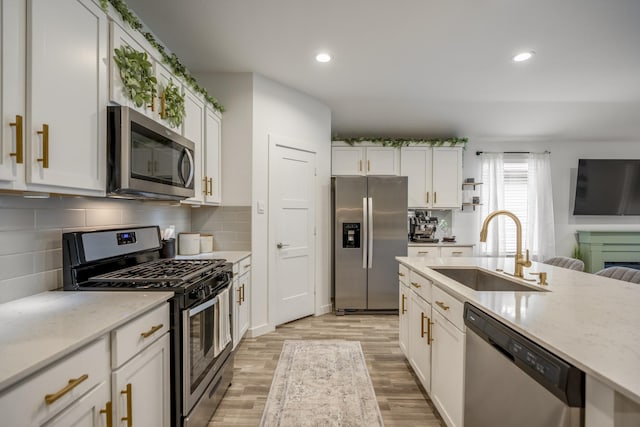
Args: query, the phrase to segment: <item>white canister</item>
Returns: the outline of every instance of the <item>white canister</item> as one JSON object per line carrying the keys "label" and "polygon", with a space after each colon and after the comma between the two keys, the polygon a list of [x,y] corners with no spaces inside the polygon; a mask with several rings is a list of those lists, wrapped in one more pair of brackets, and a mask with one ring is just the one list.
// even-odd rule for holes
{"label": "white canister", "polygon": [[211,234],[200,234],[200,252],[203,253],[208,253],[213,252],[213,235]]}
{"label": "white canister", "polygon": [[180,233],[178,241],[178,253],[181,255],[195,255],[200,253],[200,233]]}

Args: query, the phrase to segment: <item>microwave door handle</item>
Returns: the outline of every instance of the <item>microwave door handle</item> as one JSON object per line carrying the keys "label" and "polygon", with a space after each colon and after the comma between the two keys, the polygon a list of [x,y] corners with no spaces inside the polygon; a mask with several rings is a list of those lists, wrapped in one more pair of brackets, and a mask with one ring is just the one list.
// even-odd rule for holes
{"label": "microwave door handle", "polygon": [[[182,154],[182,158],[180,162],[179,161],[180,166],[178,168],[178,172],[181,179],[183,180],[185,187],[189,187],[193,179],[194,175],[194,160],[189,149],[184,148]],[[189,174],[186,180],[182,174],[182,170],[181,166],[183,163],[186,156],[189,161]]]}

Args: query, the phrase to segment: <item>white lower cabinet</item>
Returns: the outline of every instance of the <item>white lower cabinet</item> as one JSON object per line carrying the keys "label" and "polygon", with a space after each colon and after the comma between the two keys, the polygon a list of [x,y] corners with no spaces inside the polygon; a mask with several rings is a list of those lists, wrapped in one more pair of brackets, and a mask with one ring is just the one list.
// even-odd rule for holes
{"label": "white lower cabinet", "polygon": [[430,324],[431,320],[431,305],[412,291],[410,293],[409,323],[409,361],[419,379],[427,392],[431,392],[431,373],[432,369],[431,362]]}
{"label": "white lower cabinet", "polygon": [[105,426],[109,427],[114,425],[112,421],[110,397],[109,381],[105,381],[81,398],[70,407],[44,425],[47,427],[66,427],[70,426],[79,427],[101,427]]}
{"label": "white lower cabinet", "polygon": [[170,367],[169,334],[164,334],[163,336],[118,369],[112,373],[112,400],[114,404],[114,416],[117,421],[127,421],[127,425],[133,425],[143,427],[170,427]]}
{"label": "white lower cabinet", "polygon": [[249,315],[251,280],[251,257],[247,257],[239,261],[233,265],[234,278],[233,283],[233,348],[235,349],[246,333],[249,327],[250,320]]}
{"label": "white lower cabinet", "polygon": [[409,359],[409,345],[408,341],[409,337],[409,309],[410,301],[409,297],[411,292],[407,285],[406,286],[401,280],[399,283],[399,343],[401,350],[407,359]]}
{"label": "white lower cabinet", "polygon": [[432,380],[431,398],[442,417],[449,426],[463,427],[464,373],[465,334],[450,322],[435,309],[433,315],[434,323],[432,331],[433,335],[432,354]]}

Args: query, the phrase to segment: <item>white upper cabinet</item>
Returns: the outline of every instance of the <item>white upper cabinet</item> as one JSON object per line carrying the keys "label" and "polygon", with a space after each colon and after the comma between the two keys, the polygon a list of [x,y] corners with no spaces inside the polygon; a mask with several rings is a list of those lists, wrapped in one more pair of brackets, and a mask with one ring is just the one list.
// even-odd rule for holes
{"label": "white upper cabinet", "polygon": [[219,114],[211,108],[207,107],[205,110],[205,140],[203,157],[204,161],[203,168],[205,174],[202,183],[206,185],[205,204],[217,205],[221,203],[221,118]]}
{"label": "white upper cabinet", "polygon": [[401,176],[408,176],[408,206],[418,208],[459,208],[461,204],[462,166],[462,153],[461,148],[451,147],[401,147]]}
{"label": "white upper cabinet", "polygon": [[49,0],[32,0],[27,11],[27,32],[29,39],[27,50],[27,109],[25,133],[26,153],[25,162],[27,187],[36,190],[49,190],[53,187],[67,188],[52,190],[63,193],[78,193],[72,189],[93,190],[104,194],[105,188],[106,148],[107,62],[107,45],[108,31],[106,14],[92,0],[70,0],[62,2],[53,2]]}
{"label": "white upper cabinet", "polygon": [[343,143],[337,143],[332,146],[332,175],[386,175],[397,176],[400,172],[400,154],[398,148],[388,147],[384,147],[379,145],[363,146],[353,147]]}
{"label": "white upper cabinet", "polygon": [[204,128],[205,106],[204,102],[192,92],[188,89],[184,91],[185,99],[185,115],[182,128],[183,130],[183,136],[191,141],[195,144],[195,154],[196,160],[195,165],[194,182],[195,196],[184,201],[185,203],[200,204],[204,203],[207,187],[204,181],[203,165],[204,143],[203,145],[204,135]]}

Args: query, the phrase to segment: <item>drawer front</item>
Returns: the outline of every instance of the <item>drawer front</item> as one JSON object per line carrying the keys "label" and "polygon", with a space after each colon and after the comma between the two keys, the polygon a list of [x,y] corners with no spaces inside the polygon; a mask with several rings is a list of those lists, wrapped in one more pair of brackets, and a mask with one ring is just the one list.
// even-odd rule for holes
{"label": "drawer front", "polygon": [[399,281],[407,285],[409,284],[409,269],[405,266],[399,263],[398,272]]}
{"label": "drawer front", "polygon": [[432,297],[432,281],[424,277],[413,271],[410,271],[410,275],[409,286],[413,291],[427,302],[431,303]]}
{"label": "drawer front", "polygon": [[0,413],[2,417],[0,424],[14,427],[40,425],[76,401],[93,388],[109,379],[109,344],[106,336],[97,341],[46,367],[42,370],[0,396]]}
{"label": "drawer front", "polygon": [[409,246],[408,249],[408,257],[424,257],[431,258],[440,256],[440,247],[422,246]]}
{"label": "drawer front", "polygon": [[433,308],[439,312],[459,329],[459,330],[464,331],[463,312],[463,303],[453,297],[441,289],[437,286],[433,286],[432,292],[433,300]]}
{"label": "drawer front", "polygon": [[250,256],[248,257],[243,259],[238,262],[239,265],[238,274],[241,275],[245,273],[251,269],[251,258]]}
{"label": "drawer front", "polygon": [[115,369],[120,366],[136,354],[158,339],[169,330],[169,304],[166,303],[142,315],[115,330],[111,334],[111,344],[112,348],[111,361],[111,367]]}
{"label": "drawer front", "polygon": [[473,247],[441,247],[441,257],[469,257],[473,256]]}

